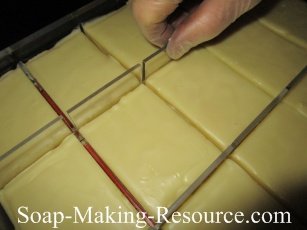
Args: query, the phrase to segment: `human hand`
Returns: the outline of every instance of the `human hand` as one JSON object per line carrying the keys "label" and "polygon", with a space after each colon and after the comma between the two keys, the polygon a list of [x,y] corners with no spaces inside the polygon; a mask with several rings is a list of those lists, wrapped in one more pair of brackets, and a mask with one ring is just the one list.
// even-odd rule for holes
{"label": "human hand", "polygon": [[258,4],[262,0],[204,0],[196,7],[194,7],[187,12],[183,12],[175,21],[170,22],[166,19],[175,11],[183,0],[132,0],[132,9],[136,20],[145,37],[154,44],[161,47],[167,43],[167,52],[171,58],[178,59],[195,46],[211,39],[218,35],[240,16]]}

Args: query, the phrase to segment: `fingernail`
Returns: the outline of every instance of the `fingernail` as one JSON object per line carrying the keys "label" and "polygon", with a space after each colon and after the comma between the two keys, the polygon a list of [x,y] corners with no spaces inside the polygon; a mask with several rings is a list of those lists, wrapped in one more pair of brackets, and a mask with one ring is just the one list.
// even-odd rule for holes
{"label": "fingernail", "polygon": [[181,58],[188,50],[185,45],[181,44],[177,45],[173,43],[169,40],[169,42],[167,48],[167,52],[168,54],[171,58],[176,60],[177,59]]}

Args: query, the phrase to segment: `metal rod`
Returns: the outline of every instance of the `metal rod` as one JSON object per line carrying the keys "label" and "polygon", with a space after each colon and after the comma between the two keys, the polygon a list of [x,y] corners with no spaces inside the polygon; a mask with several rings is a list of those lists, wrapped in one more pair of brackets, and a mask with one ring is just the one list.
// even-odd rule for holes
{"label": "metal rod", "polygon": [[145,61],[142,61],[141,66],[142,70],[141,75],[141,83],[144,83],[146,79],[146,65]]}
{"label": "metal rod", "polygon": [[167,44],[162,47],[158,49],[158,50],[151,54],[142,61],[146,63],[147,62],[156,56],[160,53],[164,51],[166,48]]}
{"label": "metal rod", "polygon": [[[293,87],[301,81],[303,77],[307,75],[307,66],[305,66],[303,70],[295,77],[292,80],[260,113],[237,137],[208,167],[182,194],[173,204],[169,207],[168,212],[165,216],[168,220],[174,212],[179,209],[186,200],[202,185],[204,181],[208,179],[213,173],[226,159],[248,136],[267,116],[282,100]],[[166,223],[166,221],[163,217],[161,222],[156,224],[153,229],[160,229],[162,225]]]}
{"label": "metal rod", "polygon": [[141,83],[145,82],[147,76],[146,75],[146,63],[156,56],[160,53],[166,49],[167,44],[165,45],[153,53],[149,55],[149,56],[142,60],[141,65],[142,70],[141,77]]}

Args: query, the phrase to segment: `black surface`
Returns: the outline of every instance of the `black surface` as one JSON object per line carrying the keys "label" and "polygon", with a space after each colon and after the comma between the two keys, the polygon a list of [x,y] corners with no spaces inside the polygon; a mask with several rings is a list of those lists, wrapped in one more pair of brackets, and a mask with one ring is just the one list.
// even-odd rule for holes
{"label": "black surface", "polygon": [[0,229],[3,230],[14,230],[14,227],[7,214],[3,208],[1,204],[0,205]]}
{"label": "black surface", "polygon": [[38,30],[62,17],[89,3],[94,0],[70,0],[54,1],[46,0],[42,1],[26,0],[10,0],[8,1],[2,1],[0,9],[0,32],[1,36],[0,41],[0,50],[1,50],[7,47]]}

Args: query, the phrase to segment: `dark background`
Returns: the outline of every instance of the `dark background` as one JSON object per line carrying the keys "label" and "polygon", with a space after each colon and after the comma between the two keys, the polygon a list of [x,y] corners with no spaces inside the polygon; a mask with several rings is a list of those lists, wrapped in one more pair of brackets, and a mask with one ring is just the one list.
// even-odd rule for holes
{"label": "dark background", "polygon": [[64,16],[89,3],[94,0],[64,0],[60,1],[52,0],[54,1],[46,0],[35,1],[33,0],[10,0],[8,1],[2,1],[0,5],[0,51],[27,36],[49,24]]}

